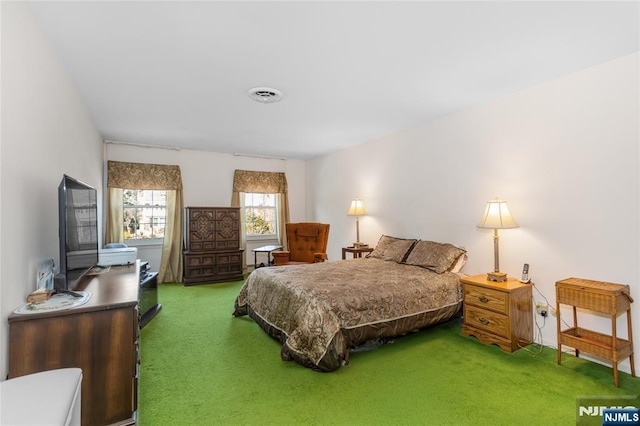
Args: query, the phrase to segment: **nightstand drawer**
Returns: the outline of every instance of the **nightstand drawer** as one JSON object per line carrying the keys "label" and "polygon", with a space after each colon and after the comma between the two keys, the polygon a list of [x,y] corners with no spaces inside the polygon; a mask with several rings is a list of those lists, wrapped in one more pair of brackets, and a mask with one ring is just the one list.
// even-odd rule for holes
{"label": "nightstand drawer", "polygon": [[500,336],[507,337],[509,336],[509,319],[507,315],[501,314],[483,309],[470,305],[464,305],[464,322],[470,326],[490,332]]}
{"label": "nightstand drawer", "polygon": [[492,310],[493,311],[505,314],[508,314],[508,293],[503,292],[482,287],[465,284],[464,287],[464,298],[465,304],[469,304]]}

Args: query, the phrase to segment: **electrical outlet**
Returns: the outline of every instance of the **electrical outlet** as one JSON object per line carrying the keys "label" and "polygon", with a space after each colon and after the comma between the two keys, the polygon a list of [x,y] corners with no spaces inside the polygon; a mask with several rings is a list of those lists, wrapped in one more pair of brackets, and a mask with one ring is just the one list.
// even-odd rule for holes
{"label": "electrical outlet", "polygon": [[542,315],[540,316],[546,317],[548,314],[548,304],[545,302],[540,302],[536,303],[536,310],[537,314]]}

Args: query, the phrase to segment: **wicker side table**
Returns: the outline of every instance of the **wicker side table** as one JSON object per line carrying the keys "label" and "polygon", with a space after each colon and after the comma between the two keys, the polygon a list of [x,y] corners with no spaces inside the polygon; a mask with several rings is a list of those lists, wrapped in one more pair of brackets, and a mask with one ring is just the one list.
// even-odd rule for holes
{"label": "wicker side table", "polygon": [[[562,348],[563,344],[574,348],[578,358],[580,351],[612,361],[613,366],[614,384],[618,388],[618,363],[629,357],[632,376],[635,377],[632,334],[632,324],[630,310],[630,306],[633,301],[630,295],[629,285],[616,284],[577,278],[569,278],[556,282],[556,308],[558,340],[558,364],[561,364]],[[578,327],[577,308],[610,315],[612,323],[612,333],[609,335]],[[573,327],[561,331],[560,304],[570,305],[573,309]],[[627,312],[628,340],[622,339],[617,337],[616,323],[617,315]]]}

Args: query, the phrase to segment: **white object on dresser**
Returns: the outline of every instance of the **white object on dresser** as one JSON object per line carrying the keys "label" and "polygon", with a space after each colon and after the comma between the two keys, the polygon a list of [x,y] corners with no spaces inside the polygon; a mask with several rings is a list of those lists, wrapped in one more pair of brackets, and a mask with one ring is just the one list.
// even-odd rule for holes
{"label": "white object on dresser", "polygon": [[137,254],[137,247],[127,247],[125,248],[119,248],[99,249],[99,260],[98,265],[103,266],[124,265],[133,264],[136,262]]}

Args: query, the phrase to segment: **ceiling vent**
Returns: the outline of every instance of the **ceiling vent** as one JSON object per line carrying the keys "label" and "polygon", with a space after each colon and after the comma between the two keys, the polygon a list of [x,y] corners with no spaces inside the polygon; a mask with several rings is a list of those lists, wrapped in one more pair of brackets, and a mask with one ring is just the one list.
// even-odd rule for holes
{"label": "ceiling vent", "polygon": [[250,98],[260,103],[272,103],[279,102],[283,97],[282,93],[276,89],[265,87],[257,87],[249,90],[248,94]]}

